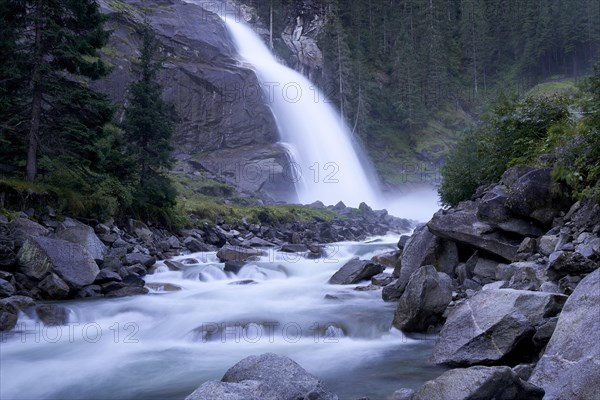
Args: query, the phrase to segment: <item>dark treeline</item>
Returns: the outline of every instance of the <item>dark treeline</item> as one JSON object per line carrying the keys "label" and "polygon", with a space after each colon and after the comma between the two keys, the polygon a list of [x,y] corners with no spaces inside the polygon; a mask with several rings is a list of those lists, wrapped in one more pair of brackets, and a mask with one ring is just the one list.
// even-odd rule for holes
{"label": "dark treeline", "polygon": [[382,130],[411,128],[423,123],[445,104],[458,103],[472,109],[493,99],[501,92],[522,92],[543,80],[582,76],[589,73],[593,59],[597,56],[600,42],[600,2],[595,0],[304,0],[248,1],[259,9],[260,17],[269,24],[272,13],[274,30],[278,33],[293,15],[304,14],[309,22],[315,14],[328,19],[326,30],[319,41],[325,57],[325,64],[320,83],[337,103],[350,125],[358,127],[363,137],[377,136]]}

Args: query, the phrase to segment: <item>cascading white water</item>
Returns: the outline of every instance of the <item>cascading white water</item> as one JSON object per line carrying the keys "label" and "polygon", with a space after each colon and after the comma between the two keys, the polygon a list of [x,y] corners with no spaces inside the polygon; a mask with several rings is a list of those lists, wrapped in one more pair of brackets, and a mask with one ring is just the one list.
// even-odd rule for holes
{"label": "cascading white water", "polygon": [[276,60],[257,34],[247,26],[231,17],[222,17],[233,38],[241,58],[253,67],[263,88],[266,102],[270,105],[277,123],[281,140],[290,148],[290,156],[295,164],[297,174],[295,178],[299,201],[306,204],[319,200],[326,204],[334,204],[341,200],[347,205],[357,207],[361,201],[371,205],[378,204],[376,177],[370,176],[362,165],[365,161],[361,160],[353,143],[349,129],[331,105],[325,95],[301,74],[281,64]]}

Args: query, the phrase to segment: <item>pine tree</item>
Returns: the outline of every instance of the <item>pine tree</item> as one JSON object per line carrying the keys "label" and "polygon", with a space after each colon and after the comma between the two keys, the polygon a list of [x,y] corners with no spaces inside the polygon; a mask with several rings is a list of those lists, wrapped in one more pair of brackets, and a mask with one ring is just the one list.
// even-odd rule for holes
{"label": "pine tree", "polygon": [[131,84],[129,105],[126,109],[124,128],[133,160],[135,172],[137,176],[137,187],[134,193],[134,207],[136,212],[144,214],[148,217],[158,209],[174,207],[176,193],[165,173],[172,166],[171,152],[172,148],[171,143],[175,128],[176,114],[173,105],[166,102],[162,99],[162,89],[157,80],[157,76],[161,63],[155,60],[159,48],[157,39],[149,24],[145,22],[142,28],[143,44],[138,62],[138,69],[139,79]]}

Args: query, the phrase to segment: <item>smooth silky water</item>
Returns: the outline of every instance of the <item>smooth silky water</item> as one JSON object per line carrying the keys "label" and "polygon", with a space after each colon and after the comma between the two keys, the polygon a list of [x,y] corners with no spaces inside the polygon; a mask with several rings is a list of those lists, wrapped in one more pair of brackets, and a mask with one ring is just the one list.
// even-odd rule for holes
{"label": "smooth silky water", "polygon": [[[147,295],[127,298],[60,302],[70,310],[69,324],[61,327],[44,327],[31,315],[21,314],[16,331],[4,335],[1,345],[0,394],[2,399],[183,399],[204,381],[221,378],[227,369],[246,356],[271,352],[289,356],[310,372],[321,378],[342,399],[353,399],[367,394],[372,399],[385,399],[400,387],[416,387],[440,374],[442,370],[427,364],[434,338],[416,340],[408,338],[391,327],[395,304],[381,301],[381,290],[361,292],[353,290],[354,286],[331,285],[327,283],[331,275],[354,255],[367,259],[373,255],[394,248],[398,237],[386,237],[367,243],[339,243],[328,247],[328,256],[318,260],[308,260],[296,254],[285,254],[271,250],[258,261],[245,266],[237,275],[223,271],[224,264],[219,263],[214,253],[198,253],[174,258],[186,262],[184,271],[170,271],[162,265],[155,274],[146,276],[147,283],[174,284],[183,289],[176,292],[154,291]],[[239,285],[231,284],[246,279],[254,280],[257,284]]]}

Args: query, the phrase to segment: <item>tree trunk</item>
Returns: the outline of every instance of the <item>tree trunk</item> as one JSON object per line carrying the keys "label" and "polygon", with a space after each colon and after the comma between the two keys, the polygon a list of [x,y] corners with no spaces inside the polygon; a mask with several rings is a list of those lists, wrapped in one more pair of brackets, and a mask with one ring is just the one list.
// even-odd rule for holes
{"label": "tree trunk", "polygon": [[37,174],[37,158],[38,140],[40,127],[42,100],[42,91],[40,86],[41,80],[41,69],[43,61],[42,46],[42,35],[43,25],[42,21],[43,5],[43,0],[37,0],[35,14],[35,41],[34,50],[35,54],[32,78],[32,99],[31,108],[30,127],[28,137],[28,148],[26,168],[27,179],[32,182]]}

